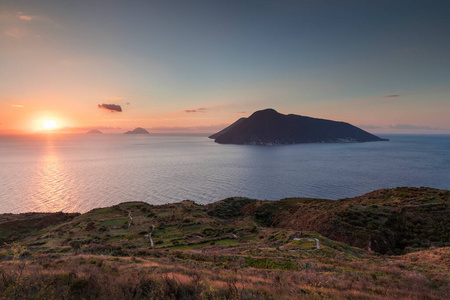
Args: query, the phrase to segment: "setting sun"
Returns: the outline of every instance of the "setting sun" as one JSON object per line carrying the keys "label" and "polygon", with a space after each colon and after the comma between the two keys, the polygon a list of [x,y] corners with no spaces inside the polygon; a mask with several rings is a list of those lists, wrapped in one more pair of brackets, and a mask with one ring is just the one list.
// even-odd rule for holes
{"label": "setting sun", "polygon": [[54,120],[43,120],[42,123],[42,127],[45,129],[53,129],[58,127],[58,123]]}

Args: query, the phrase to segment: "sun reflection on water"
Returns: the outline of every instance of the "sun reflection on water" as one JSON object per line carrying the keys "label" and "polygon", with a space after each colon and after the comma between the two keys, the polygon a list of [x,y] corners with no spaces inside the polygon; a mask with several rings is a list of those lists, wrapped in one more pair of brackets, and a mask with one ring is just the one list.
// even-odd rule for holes
{"label": "sun reflection on water", "polygon": [[70,182],[65,165],[58,150],[55,146],[55,142],[52,137],[47,137],[45,147],[42,158],[37,168],[35,176],[33,176],[32,182],[30,188],[34,189],[34,195],[33,200],[36,211],[46,211],[50,212],[59,211],[68,211],[70,206],[71,199],[73,199],[74,190]]}

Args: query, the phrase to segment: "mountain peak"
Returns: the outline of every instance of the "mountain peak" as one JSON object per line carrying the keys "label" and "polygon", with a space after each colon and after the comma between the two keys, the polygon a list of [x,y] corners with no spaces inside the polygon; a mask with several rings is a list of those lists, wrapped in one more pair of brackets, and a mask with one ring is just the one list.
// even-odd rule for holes
{"label": "mountain peak", "polygon": [[261,110],[259,110],[254,112],[250,117],[255,116],[261,115],[268,116],[279,115],[283,115],[275,110],[276,109],[269,108]]}

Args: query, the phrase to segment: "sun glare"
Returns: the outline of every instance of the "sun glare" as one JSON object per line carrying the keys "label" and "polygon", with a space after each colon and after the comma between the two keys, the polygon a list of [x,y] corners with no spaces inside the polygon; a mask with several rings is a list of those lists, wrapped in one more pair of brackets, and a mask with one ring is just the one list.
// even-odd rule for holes
{"label": "sun glare", "polygon": [[48,130],[53,129],[58,127],[58,125],[56,121],[54,120],[43,120],[42,122],[42,126],[43,128]]}

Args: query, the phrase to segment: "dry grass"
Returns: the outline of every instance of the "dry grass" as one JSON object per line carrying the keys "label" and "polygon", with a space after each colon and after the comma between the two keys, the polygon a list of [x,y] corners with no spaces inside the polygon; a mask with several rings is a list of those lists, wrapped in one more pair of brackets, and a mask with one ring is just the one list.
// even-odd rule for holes
{"label": "dry grass", "polygon": [[[318,233],[294,227],[278,228],[263,226],[261,220],[269,220],[275,210],[280,210],[277,218],[286,213],[285,222],[307,220],[295,214],[310,211],[312,226],[327,220],[342,220],[329,227],[350,238],[367,233],[362,227],[349,224],[360,218],[374,217],[379,224],[398,215],[395,211],[407,211],[404,224],[415,224],[410,232],[420,231],[419,238],[427,227],[439,221],[440,231],[434,237],[436,245],[448,243],[448,233],[444,230],[448,217],[448,191],[425,189],[399,188],[392,190],[382,190],[342,202],[308,199],[289,199],[276,202],[264,202],[240,198],[226,200],[207,206],[197,205],[191,201],[157,206],[139,202],[130,202],[106,208],[96,209],[82,215],[69,217],[68,221],[51,222],[49,228],[33,227],[30,222],[40,221],[43,227],[51,215],[42,220],[40,215],[4,215],[4,220],[0,218],[0,236],[5,232],[12,239],[9,245],[0,245],[0,299],[397,299],[447,299],[450,294],[450,247],[424,249],[422,243],[410,249],[418,252],[402,255],[383,255],[329,239]],[[292,241],[296,237],[319,239],[321,248],[316,251],[314,243]],[[397,227],[400,223],[390,222],[386,228],[393,225],[399,233],[409,232],[409,225]],[[153,226],[154,250],[145,236]],[[427,218],[415,218],[417,209]],[[333,218],[332,210],[327,209],[330,205],[337,207]],[[133,217],[133,224],[128,226],[130,210]],[[349,213],[337,211],[338,205]]]}
{"label": "dry grass", "polygon": [[[226,265],[209,262],[210,258],[204,257],[203,262],[191,260],[188,256],[180,259],[175,252],[167,252],[165,256],[160,258],[136,257],[117,257],[101,255],[40,255],[36,254],[25,258],[5,261],[0,264],[0,299],[242,299],[409,299],[445,299],[450,293],[448,268],[444,268],[444,262],[450,255],[450,249],[444,248],[420,253],[420,262],[415,261],[412,255],[397,257],[372,257],[334,267],[334,261],[325,264],[314,258],[302,263],[303,267],[297,271],[274,269],[260,269],[246,266],[244,260],[235,260],[229,257],[235,263]],[[427,262],[442,261],[442,265],[433,266]],[[201,254],[207,256],[212,254]]]}

